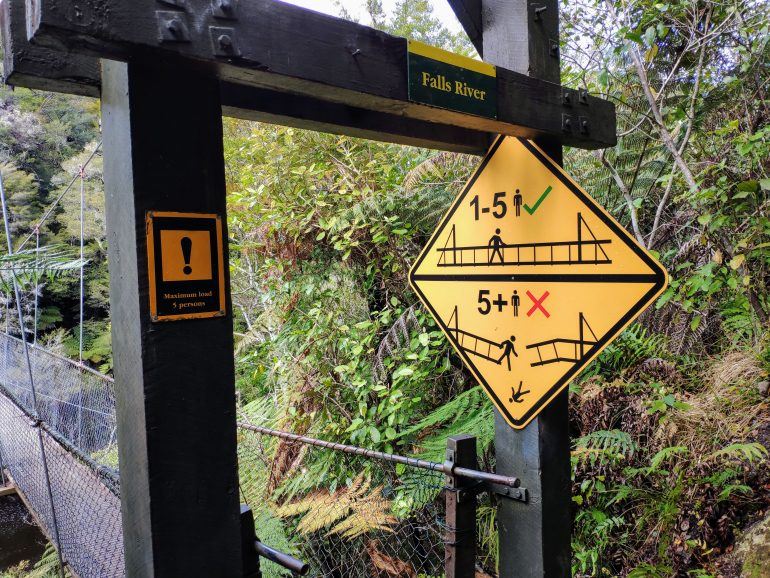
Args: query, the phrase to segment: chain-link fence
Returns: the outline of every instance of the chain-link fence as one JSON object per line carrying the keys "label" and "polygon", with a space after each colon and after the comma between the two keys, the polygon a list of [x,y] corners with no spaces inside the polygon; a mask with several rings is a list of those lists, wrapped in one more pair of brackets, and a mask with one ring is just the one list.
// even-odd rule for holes
{"label": "chain-link fence", "polygon": [[[239,426],[239,466],[243,500],[254,510],[258,539],[310,563],[310,576],[348,578],[376,577],[429,578],[454,575],[464,544],[470,541],[474,545],[465,572],[455,574],[466,576],[469,564],[476,577],[493,577],[496,556],[489,544],[496,543],[493,517],[482,515],[493,507],[489,493],[477,491],[486,488],[485,481],[517,487],[518,480],[458,467],[450,462],[442,464],[337,444],[241,422]],[[446,477],[447,471],[465,479],[462,501],[473,500],[473,508],[464,508],[466,519],[460,520],[460,488]],[[268,562],[262,562],[263,572],[267,578],[286,577],[286,571]]]}
{"label": "chain-link fence", "polygon": [[[243,499],[255,512],[257,537],[268,545],[290,553],[311,564],[310,576],[357,578],[377,576],[421,576],[426,578],[443,575],[444,549],[444,508],[441,494],[444,488],[443,473],[416,469],[389,462],[372,461],[366,457],[337,452],[248,430],[241,427],[239,431],[239,458]],[[269,562],[262,562],[265,577],[286,576],[285,571]]]}
{"label": "chain-link fence", "polygon": [[36,409],[29,381],[29,375],[22,341],[0,333],[0,465],[10,476],[41,529],[60,552],[61,557],[73,572],[82,578],[108,578],[125,576],[118,473],[113,467],[117,462],[113,385],[111,380],[40,348],[28,348],[37,397]]}
{"label": "chain-link fence", "polygon": [[[30,346],[28,348],[36,393],[39,418],[85,453],[104,465],[117,469],[117,447],[114,390],[112,379],[40,347]],[[0,333],[0,381],[30,414],[35,411],[23,341],[4,333]]]}

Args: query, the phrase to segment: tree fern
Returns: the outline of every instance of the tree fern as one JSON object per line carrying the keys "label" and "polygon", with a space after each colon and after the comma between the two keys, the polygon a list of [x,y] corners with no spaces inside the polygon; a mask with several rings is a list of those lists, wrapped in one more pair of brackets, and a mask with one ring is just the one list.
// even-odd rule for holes
{"label": "tree fern", "polygon": [[412,444],[421,458],[441,462],[446,450],[446,439],[450,436],[464,433],[477,436],[477,448],[482,452],[494,438],[494,424],[492,406],[481,387],[477,386],[465,392],[438,408],[409,428],[403,431],[399,438]]}
{"label": "tree fern", "polygon": [[390,532],[397,519],[390,513],[392,504],[382,496],[383,486],[372,487],[370,478],[361,472],[350,484],[335,491],[321,490],[313,492],[302,498],[278,507],[276,513],[283,518],[299,517],[295,530],[302,534],[309,534],[324,531],[326,536],[337,535],[347,538],[353,538],[376,530]]}

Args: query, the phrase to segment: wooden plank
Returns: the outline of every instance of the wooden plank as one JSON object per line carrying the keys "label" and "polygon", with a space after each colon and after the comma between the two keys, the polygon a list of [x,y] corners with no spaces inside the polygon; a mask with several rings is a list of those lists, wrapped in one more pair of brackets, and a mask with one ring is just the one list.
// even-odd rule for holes
{"label": "wooden plank", "polygon": [[[306,96],[348,106],[445,125],[451,125],[488,133],[500,133],[532,138],[546,135],[572,146],[592,149],[616,144],[614,105],[588,95],[583,102],[564,103],[562,86],[505,69],[498,69],[498,119],[489,119],[410,102],[408,98],[407,50],[406,40],[354,23],[274,0],[253,0],[237,3],[227,18],[215,16],[211,0],[191,0],[159,4],[154,0],[81,0],[30,0],[29,23],[34,42],[59,50],[70,49],[101,57],[128,59],[130,55],[151,50],[182,58],[175,65],[191,66],[225,81]],[[562,131],[562,114],[573,112],[584,118],[586,130]]]}
{"label": "wooden plank", "polygon": [[17,488],[13,485],[9,485],[5,486],[1,486],[0,489],[0,497],[8,496],[9,495],[13,495],[17,493]]}
{"label": "wooden plank", "polygon": [[483,36],[481,6],[481,0],[447,0],[470,40],[480,55],[483,57]]}
{"label": "wooden plank", "polygon": [[[224,578],[242,577],[237,465],[233,333],[230,298],[227,235],[224,230],[223,258],[226,316],[160,323],[151,322],[145,219],[148,211],[217,214],[226,225],[226,193],[219,89],[217,80],[137,56],[127,64],[104,60],[102,97],[105,197],[109,258],[111,312],[124,543],[127,576],[216,576]],[[193,226],[187,220],[179,224],[182,229]]]}

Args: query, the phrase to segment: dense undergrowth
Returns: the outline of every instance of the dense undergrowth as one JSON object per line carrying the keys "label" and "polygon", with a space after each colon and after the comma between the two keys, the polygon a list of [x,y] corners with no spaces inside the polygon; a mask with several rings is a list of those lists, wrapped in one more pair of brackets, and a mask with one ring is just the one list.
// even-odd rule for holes
{"label": "dense undergrowth", "polygon": [[[672,284],[658,302],[572,384],[570,392],[573,486],[573,572],[575,576],[694,577],[740,576],[744,559],[733,555],[742,533],[770,511],[770,403],[765,385],[770,371],[770,199],[770,104],[768,96],[770,24],[763,2],[611,2],[580,0],[566,4],[562,23],[564,84],[585,87],[617,104],[619,144],[604,152],[565,151],[566,168],[668,267]],[[478,435],[481,467],[494,468],[492,407],[408,287],[406,272],[438,220],[475,165],[477,159],[225,119],[231,271],[237,342],[237,386],[242,417],[263,425],[365,447],[443,461],[446,436],[461,432]],[[305,539],[321,530],[305,518],[315,510],[308,500],[347,504],[344,514],[330,516],[338,540],[346,531],[384,531],[428,506],[438,496],[401,485],[405,469],[388,470],[275,441],[252,445],[244,435],[240,447],[260,463],[242,459],[242,490],[256,509],[263,540],[298,553]],[[14,231],[22,235],[87,155],[97,137],[93,103],[19,90],[0,93],[1,167],[9,185]],[[88,168],[86,360],[108,372],[111,366],[100,163]],[[40,280],[42,313],[37,322],[43,342],[70,354],[77,354],[77,278],[64,272]],[[466,41],[436,23],[423,0],[405,0],[390,17],[369,1],[373,23],[397,33],[471,53]],[[55,242],[76,257],[78,199],[66,203],[42,234],[44,243]],[[495,505],[487,501],[479,508],[480,576],[495,574]],[[371,561],[380,576],[410,576],[405,560],[383,557],[381,544],[357,535],[360,559]],[[357,502],[376,512],[369,522],[358,515]],[[32,299],[24,301],[29,322]]]}

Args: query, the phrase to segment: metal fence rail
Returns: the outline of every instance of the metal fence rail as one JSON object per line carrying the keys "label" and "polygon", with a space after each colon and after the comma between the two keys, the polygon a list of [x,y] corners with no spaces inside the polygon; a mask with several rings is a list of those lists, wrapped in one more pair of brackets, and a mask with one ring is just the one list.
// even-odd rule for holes
{"label": "metal fence rail", "polygon": [[[311,567],[309,576],[351,578],[379,577],[430,578],[444,576],[492,576],[493,555],[479,544],[476,514],[479,501],[489,504],[489,489],[504,487],[524,498],[526,493],[517,479],[462,466],[476,461],[475,439],[465,436],[460,439],[450,439],[446,461],[442,463],[375,451],[281,431],[241,421],[239,425],[239,459],[243,499],[256,511],[258,535],[262,526],[268,534],[258,536],[266,542],[276,541],[282,549],[308,561]],[[268,578],[283,576],[278,568],[262,564]]]}

